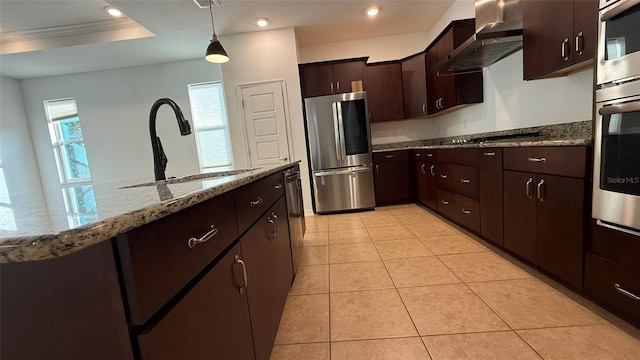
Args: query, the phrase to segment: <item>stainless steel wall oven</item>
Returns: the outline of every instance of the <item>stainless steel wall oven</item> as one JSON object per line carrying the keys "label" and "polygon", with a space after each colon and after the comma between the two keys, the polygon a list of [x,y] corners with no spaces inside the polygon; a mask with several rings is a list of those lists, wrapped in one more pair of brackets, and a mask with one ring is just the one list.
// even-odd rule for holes
{"label": "stainless steel wall oven", "polygon": [[595,99],[596,103],[594,137],[594,179],[592,216],[598,220],[598,224],[640,236],[640,33],[638,25],[640,21],[640,0],[600,0],[600,16]]}

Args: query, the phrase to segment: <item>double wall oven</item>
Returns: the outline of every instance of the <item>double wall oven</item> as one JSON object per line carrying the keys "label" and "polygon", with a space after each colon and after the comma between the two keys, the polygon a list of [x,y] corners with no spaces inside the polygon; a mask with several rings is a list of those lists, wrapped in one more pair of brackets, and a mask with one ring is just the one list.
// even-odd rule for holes
{"label": "double wall oven", "polygon": [[593,217],[598,220],[598,224],[640,236],[640,32],[637,27],[640,22],[640,0],[601,0],[596,77],[597,81],[595,99],[596,103],[594,180],[593,199]]}

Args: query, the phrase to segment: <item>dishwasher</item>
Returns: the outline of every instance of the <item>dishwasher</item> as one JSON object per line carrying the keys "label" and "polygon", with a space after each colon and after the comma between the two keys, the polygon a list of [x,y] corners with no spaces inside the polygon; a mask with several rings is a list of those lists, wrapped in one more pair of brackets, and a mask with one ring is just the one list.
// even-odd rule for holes
{"label": "dishwasher", "polygon": [[284,178],[288,218],[289,222],[291,248],[294,276],[297,272],[297,262],[299,261],[303,244],[303,239],[306,228],[304,216],[304,208],[303,204],[301,180],[299,166],[296,166],[294,169],[286,170],[283,174]]}

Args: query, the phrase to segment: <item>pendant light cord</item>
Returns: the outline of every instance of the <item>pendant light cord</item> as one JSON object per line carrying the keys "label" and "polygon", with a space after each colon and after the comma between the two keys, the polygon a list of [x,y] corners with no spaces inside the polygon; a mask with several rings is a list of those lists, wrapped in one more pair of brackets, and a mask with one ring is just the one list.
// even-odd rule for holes
{"label": "pendant light cord", "polygon": [[215,29],[213,17],[212,10],[212,0],[209,0],[209,5],[211,20],[213,32],[214,36],[216,34]]}

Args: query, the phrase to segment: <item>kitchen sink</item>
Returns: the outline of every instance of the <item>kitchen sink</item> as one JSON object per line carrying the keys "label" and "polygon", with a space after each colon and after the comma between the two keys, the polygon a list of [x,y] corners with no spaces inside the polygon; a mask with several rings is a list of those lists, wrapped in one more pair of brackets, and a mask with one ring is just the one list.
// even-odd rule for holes
{"label": "kitchen sink", "polygon": [[136,184],[119,187],[118,189],[135,188],[140,187],[153,186],[173,184],[191,182],[189,181],[201,180],[211,178],[216,178],[236,175],[255,170],[260,168],[250,168],[248,169],[238,169],[225,171],[202,173],[190,175],[186,175],[181,177],[175,177],[157,181]]}

